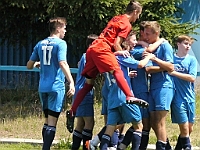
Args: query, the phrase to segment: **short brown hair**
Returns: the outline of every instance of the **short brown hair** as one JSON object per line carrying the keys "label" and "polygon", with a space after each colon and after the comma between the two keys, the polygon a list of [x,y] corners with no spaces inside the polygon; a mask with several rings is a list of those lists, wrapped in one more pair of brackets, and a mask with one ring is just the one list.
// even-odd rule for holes
{"label": "short brown hair", "polygon": [[142,9],[142,5],[138,2],[134,0],[131,0],[127,6],[126,9],[126,13],[129,14],[133,12],[135,10],[140,11]]}
{"label": "short brown hair", "polygon": [[49,21],[49,29],[50,33],[55,32],[56,28],[58,27],[62,27],[66,25],[67,24],[66,19],[67,18],[61,17],[53,17],[55,18],[51,18]]}
{"label": "short brown hair", "polygon": [[178,42],[176,43],[180,43],[184,41],[184,40],[188,41],[192,43],[194,42],[194,39],[191,37],[187,35],[182,35],[178,36],[176,41]]}
{"label": "short brown hair", "polygon": [[154,33],[159,32],[160,34],[161,28],[158,22],[156,21],[145,21],[144,26],[144,28],[149,28],[153,31],[151,32]]}
{"label": "short brown hair", "polygon": [[86,47],[88,48],[90,44],[92,44],[93,41],[98,38],[98,35],[94,34],[91,34],[87,36],[86,43]]}

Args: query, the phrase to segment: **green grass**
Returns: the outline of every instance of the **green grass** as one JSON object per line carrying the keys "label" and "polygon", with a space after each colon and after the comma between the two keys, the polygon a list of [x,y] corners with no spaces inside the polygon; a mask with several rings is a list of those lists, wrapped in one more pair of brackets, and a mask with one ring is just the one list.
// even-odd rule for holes
{"label": "green grass", "polygon": [[[38,96],[36,91],[28,91],[20,90],[16,91],[4,90],[0,91],[1,95],[0,96],[0,138],[18,138],[37,139],[41,139],[41,129],[43,125],[43,118],[40,104]],[[60,143],[54,146],[53,146],[52,150],[55,149],[69,149],[71,145],[72,134],[68,132],[65,126],[66,119],[64,110],[61,114],[58,122],[55,140],[60,140]],[[199,129],[198,127],[200,123],[200,88],[198,87],[196,91],[197,95],[196,100],[196,121],[194,125],[194,129],[191,135],[191,142],[193,146],[200,146]],[[16,144],[4,144],[0,143],[0,150],[24,150],[41,149],[41,145],[23,144],[24,143]],[[175,145],[179,132],[178,125],[171,123],[170,114],[169,112],[167,119],[167,131],[168,137],[172,145]],[[93,134],[96,135],[104,125],[103,116],[100,115],[101,105],[97,103],[95,105],[95,125],[94,129]],[[151,129],[149,144],[156,144],[156,138],[154,133]],[[66,110],[69,104],[66,103],[65,106]],[[130,125],[126,125],[127,129]]]}

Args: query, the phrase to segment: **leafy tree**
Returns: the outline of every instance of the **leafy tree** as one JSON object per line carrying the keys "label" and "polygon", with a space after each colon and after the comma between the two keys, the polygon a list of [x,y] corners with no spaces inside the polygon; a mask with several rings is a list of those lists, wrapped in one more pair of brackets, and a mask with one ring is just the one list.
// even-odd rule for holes
{"label": "leafy tree", "polygon": [[[0,28],[1,40],[7,40],[13,44],[17,44],[20,40],[21,44],[23,45],[27,44],[27,39],[37,41],[42,38],[48,36],[47,23],[49,18],[55,16],[62,16],[66,17],[68,22],[66,40],[69,44],[73,44],[74,54],[80,53],[85,46],[85,39],[88,34],[94,33],[99,34],[105,26],[108,20],[113,16],[117,14],[123,13],[129,0],[118,1],[114,0],[47,0],[40,0],[36,1],[30,0],[4,0],[0,2],[0,13],[1,17]],[[134,25],[134,29],[137,29],[138,23],[143,20],[157,20],[161,24],[162,30],[161,36],[166,38],[173,44],[174,39],[177,35],[184,34],[193,33],[195,28],[200,26],[197,24],[191,24],[191,22],[184,23],[180,23],[177,14],[179,14],[179,18],[185,11],[177,6],[183,2],[183,0],[137,0],[142,3],[143,7],[143,11],[141,17]]]}

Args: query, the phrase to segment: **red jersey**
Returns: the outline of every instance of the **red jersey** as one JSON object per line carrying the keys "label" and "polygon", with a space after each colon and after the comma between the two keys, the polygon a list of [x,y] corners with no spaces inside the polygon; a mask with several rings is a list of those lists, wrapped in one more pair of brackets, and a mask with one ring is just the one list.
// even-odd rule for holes
{"label": "red jersey", "polygon": [[105,40],[106,43],[111,47],[113,47],[113,45],[117,36],[121,37],[125,39],[128,35],[132,29],[132,27],[129,21],[129,20],[126,15],[118,15],[120,16],[116,16],[111,19],[108,23],[106,27],[102,32],[97,40],[103,40],[101,39]]}

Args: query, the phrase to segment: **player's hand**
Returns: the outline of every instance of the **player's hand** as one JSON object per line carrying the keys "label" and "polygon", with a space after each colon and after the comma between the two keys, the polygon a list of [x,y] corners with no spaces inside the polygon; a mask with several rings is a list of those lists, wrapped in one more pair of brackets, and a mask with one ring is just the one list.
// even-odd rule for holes
{"label": "player's hand", "polygon": [[74,95],[75,91],[75,89],[74,84],[69,84],[69,89],[67,93],[67,96],[70,97]]}
{"label": "player's hand", "polygon": [[35,67],[39,69],[40,69],[40,62],[35,62],[33,67]]}
{"label": "player's hand", "polygon": [[129,77],[132,78],[136,77],[137,75],[137,71],[135,70],[133,70],[129,72]]}
{"label": "player's hand", "polygon": [[125,57],[129,57],[130,55],[129,51],[128,50],[125,50],[121,51],[117,51],[113,54],[117,55],[121,55]]}

